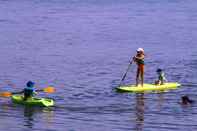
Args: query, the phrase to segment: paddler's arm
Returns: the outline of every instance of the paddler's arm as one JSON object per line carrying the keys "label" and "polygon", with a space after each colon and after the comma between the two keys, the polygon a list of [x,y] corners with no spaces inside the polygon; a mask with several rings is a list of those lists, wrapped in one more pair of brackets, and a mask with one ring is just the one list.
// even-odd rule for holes
{"label": "paddler's arm", "polygon": [[161,75],[163,79],[164,82],[167,82],[167,80],[164,73],[161,74]]}
{"label": "paddler's arm", "polygon": [[143,60],[145,56],[143,55],[139,56],[135,56],[135,59]]}
{"label": "paddler's arm", "polygon": [[135,56],[133,57],[133,61],[136,62],[138,60],[143,60],[144,59],[144,55],[140,56],[139,58],[139,56]]}
{"label": "paddler's arm", "polygon": [[35,87],[33,90],[33,95],[37,95],[38,93],[37,94]]}
{"label": "paddler's arm", "polygon": [[135,56],[130,60],[130,65],[132,62],[136,62],[136,57]]}
{"label": "paddler's arm", "polygon": [[23,90],[19,92],[14,92],[11,94],[23,94],[24,92],[24,90]]}
{"label": "paddler's arm", "polygon": [[132,60],[132,61],[137,62],[135,61],[139,58],[136,56],[134,56]]}
{"label": "paddler's arm", "polygon": [[169,81],[164,77],[164,81],[167,82]]}

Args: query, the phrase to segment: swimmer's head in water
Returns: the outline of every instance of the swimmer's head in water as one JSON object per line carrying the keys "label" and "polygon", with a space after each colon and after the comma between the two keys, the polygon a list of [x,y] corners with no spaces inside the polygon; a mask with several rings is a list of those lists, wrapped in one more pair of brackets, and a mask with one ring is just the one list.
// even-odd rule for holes
{"label": "swimmer's head in water", "polygon": [[182,104],[191,104],[195,101],[189,99],[189,97],[187,96],[183,96],[181,97],[182,101]]}

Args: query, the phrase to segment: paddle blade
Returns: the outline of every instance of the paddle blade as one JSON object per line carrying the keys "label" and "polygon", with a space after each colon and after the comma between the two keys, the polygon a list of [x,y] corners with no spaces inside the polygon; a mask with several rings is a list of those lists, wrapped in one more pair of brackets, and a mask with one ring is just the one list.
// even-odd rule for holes
{"label": "paddle blade", "polygon": [[48,88],[44,88],[43,91],[47,93],[51,93],[55,92],[55,88],[53,87],[46,87]]}
{"label": "paddle blade", "polygon": [[1,94],[0,92],[0,96],[3,97],[8,97],[12,96],[12,93],[10,92],[2,92]]}

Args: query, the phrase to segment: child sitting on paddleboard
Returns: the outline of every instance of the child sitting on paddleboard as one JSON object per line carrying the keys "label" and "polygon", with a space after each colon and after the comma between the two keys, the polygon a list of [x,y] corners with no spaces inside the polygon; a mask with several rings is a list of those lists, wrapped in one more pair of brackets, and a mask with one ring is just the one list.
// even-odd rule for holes
{"label": "child sitting on paddleboard", "polygon": [[156,71],[158,75],[158,80],[155,81],[155,84],[158,85],[162,85],[167,81],[165,77],[165,74],[163,70],[159,68],[160,69],[156,69],[158,70]]}
{"label": "child sitting on paddleboard", "polygon": [[[139,81],[141,78],[141,85],[143,88],[144,80],[144,56],[145,58],[144,49],[142,48],[138,48],[137,50],[137,54],[133,57],[133,61],[137,64],[137,68],[136,79],[136,86],[138,86],[139,82]],[[138,78],[140,77],[140,79]]]}
{"label": "child sitting on paddleboard", "polygon": [[35,83],[31,81],[28,81],[26,85],[26,86],[23,91],[24,95],[24,100],[26,100],[33,97],[34,94],[36,94],[34,85]]}

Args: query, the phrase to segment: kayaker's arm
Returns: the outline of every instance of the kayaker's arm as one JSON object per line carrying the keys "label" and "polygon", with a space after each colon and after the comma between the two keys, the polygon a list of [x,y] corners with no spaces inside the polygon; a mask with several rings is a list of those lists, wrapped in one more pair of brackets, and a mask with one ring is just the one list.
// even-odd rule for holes
{"label": "kayaker's arm", "polygon": [[33,93],[33,95],[37,95],[38,94],[35,90]]}
{"label": "kayaker's arm", "polygon": [[38,94],[37,91],[37,89],[36,91],[34,87],[33,91],[33,95],[37,95]]}
{"label": "kayaker's arm", "polygon": [[12,92],[12,94],[23,94],[24,93],[24,89],[23,91],[17,92]]}

